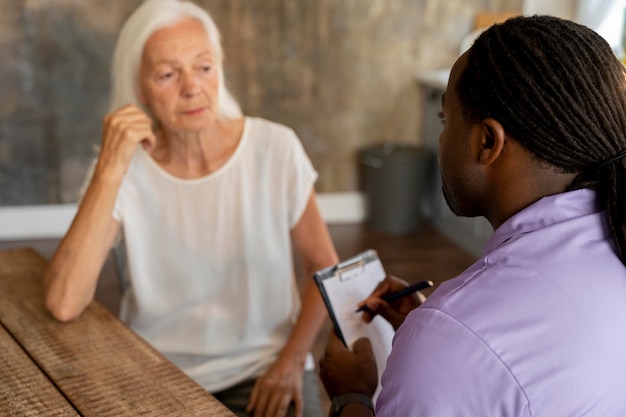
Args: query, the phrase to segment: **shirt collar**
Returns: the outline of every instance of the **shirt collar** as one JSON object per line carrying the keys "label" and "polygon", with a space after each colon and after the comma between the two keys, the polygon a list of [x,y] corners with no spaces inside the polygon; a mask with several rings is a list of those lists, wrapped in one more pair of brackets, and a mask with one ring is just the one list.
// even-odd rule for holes
{"label": "shirt collar", "polygon": [[486,244],[483,255],[490,253],[514,236],[530,232],[570,219],[595,213],[601,211],[597,199],[597,193],[590,189],[582,189],[544,197],[512,216],[496,229]]}

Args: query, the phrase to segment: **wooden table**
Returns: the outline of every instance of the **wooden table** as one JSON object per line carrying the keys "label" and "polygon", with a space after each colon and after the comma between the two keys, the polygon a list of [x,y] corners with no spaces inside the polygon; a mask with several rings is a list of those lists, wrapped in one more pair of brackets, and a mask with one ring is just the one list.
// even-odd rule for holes
{"label": "wooden table", "polygon": [[0,252],[0,416],[191,416],[230,417],[235,415],[127,327],[97,302],[92,302],[79,319],[69,323],[61,323],[54,320],[44,307],[41,277],[48,261],[33,250],[28,248]]}

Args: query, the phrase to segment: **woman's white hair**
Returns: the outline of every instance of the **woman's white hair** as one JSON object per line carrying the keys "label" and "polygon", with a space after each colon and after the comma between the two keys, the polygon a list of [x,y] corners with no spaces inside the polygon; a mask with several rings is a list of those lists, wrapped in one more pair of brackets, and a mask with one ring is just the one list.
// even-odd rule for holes
{"label": "woman's white hair", "polygon": [[150,113],[140,101],[139,79],[140,67],[144,47],[149,37],[156,31],[162,28],[167,27],[187,18],[194,18],[202,23],[207,33],[212,46],[215,60],[215,67],[218,73],[217,110],[217,117],[221,119],[234,119],[242,117],[240,106],[225,86],[223,70],[223,54],[221,46],[221,36],[216,25],[208,13],[198,6],[190,2],[177,0],[146,0],[126,21],[121,31],[114,51],[111,75],[112,88],[109,107],[110,113],[125,105],[133,104]]}

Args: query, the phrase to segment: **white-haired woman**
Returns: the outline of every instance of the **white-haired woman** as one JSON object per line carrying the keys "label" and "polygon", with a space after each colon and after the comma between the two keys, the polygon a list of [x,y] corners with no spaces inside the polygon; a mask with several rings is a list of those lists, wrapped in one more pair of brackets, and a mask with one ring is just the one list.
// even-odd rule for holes
{"label": "white-haired woman", "polygon": [[293,130],[264,119],[245,117],[225,86],[219,32],[208,13],[192,3],[175,0],[147,0],[133,14],[122,28],[113,59],[111,113],[105,117],[100,151],[74,221],[52,259],[45,276],[46,305],[54,317],[65,322],[77,318],[93,298],[99,273],[111,247],[121,232],[126,246],[131,284],[123,296],[120,316],[138,333],[239,415],[271,416],[319,414],[319,398],[310,350],[325,317],[323,303],[311,280],[307,280],[300,299],[293,274],[292,243],[303,260],[306,275],[337,262],[337,255],[317,207],[313,185],[317,175]]}

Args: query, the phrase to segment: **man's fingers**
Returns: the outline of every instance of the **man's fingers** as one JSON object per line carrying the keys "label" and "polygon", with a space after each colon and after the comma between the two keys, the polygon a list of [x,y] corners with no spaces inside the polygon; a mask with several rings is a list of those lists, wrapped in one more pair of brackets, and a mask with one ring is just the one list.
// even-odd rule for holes
{"label": "man's fingers", "polygon": [[321,359],[320,357],[319,364],[321,374],[327,373],[332,375],[335,371],[328,363],[332,363],[335,358],[342,358],[348,349],[334,331],[330,331],[328,337],[324,354]]}
{"label": "man's fingers", "polygon": [[372,357],[374,356],[370,341],[366,338],[361,338],[354,342],[352,350],[358,356],[365,356]]}
{"label": "man's fingers", "polygon": [[381,300],[372,299],[366,304],[372,313],[366,313],[369,315],[363,317],[365,321],[369,323],[376,315],[380,315],[382,317],[391,324],[396,330],[403,321],[405,316],[397,311],[389,304]]}
{"label": "man's fingers", "polygon": [[379,297],[389,292],[390,290],[391,285],[388,275],[384,280],[380,281],[370,296],[374,296]]}
{"label": "man's fingers", "polygon": [[327,342],[326,350],[327,354],[332,354],[334,352],[346,349],[346,348],[341,340],[335,331],[330,331],[329,334]]}

